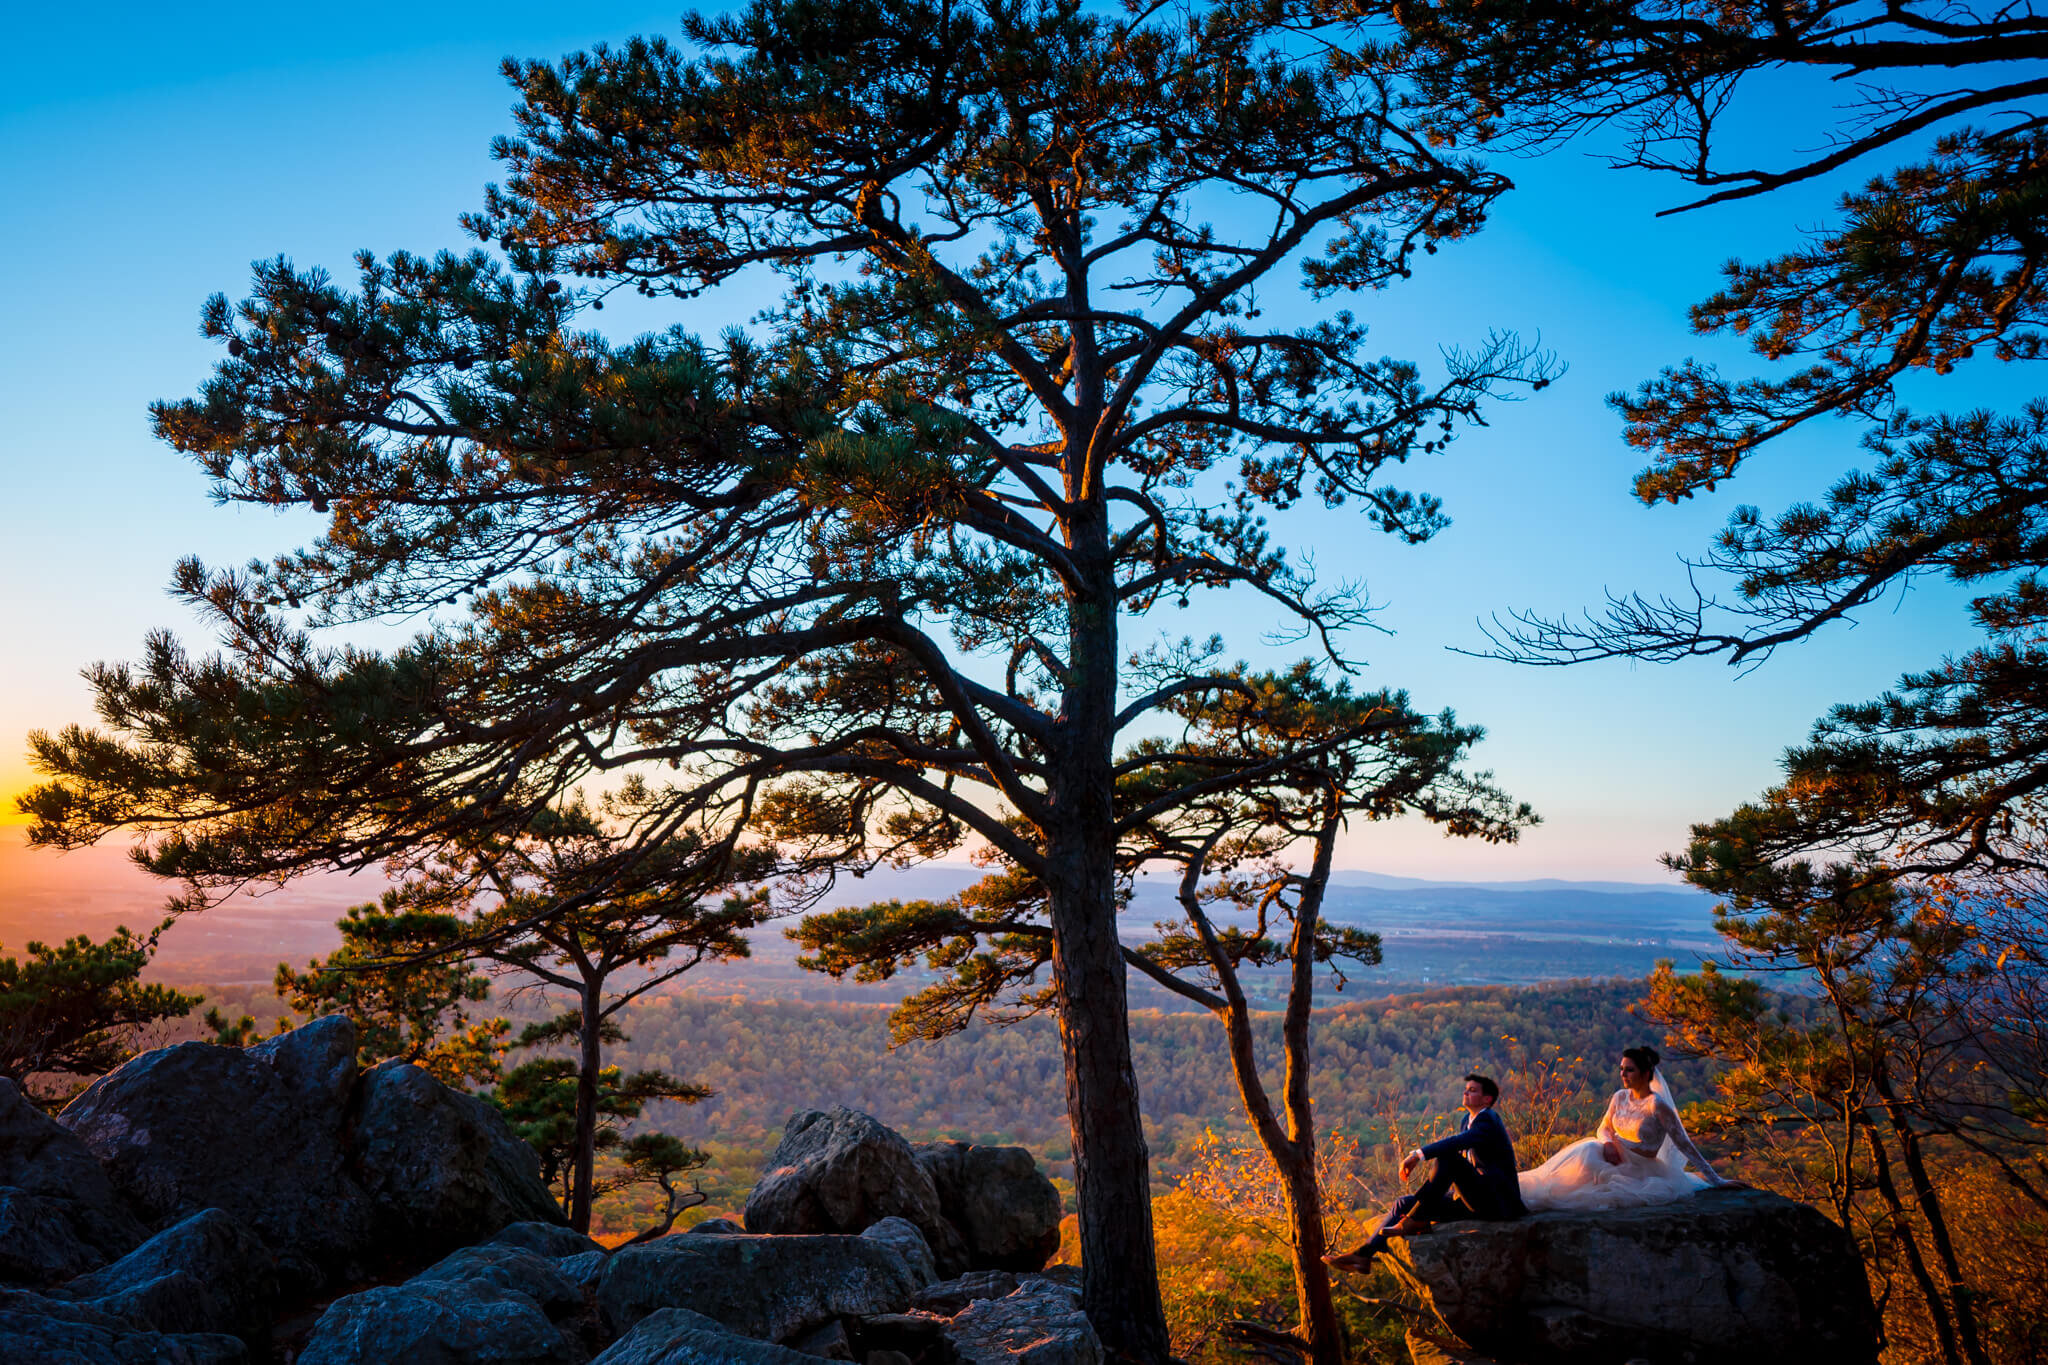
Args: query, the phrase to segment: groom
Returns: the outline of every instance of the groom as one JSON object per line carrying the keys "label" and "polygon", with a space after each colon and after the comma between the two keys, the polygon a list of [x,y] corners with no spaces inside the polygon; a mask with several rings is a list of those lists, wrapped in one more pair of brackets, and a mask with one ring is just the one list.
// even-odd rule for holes
{"label": "groom", "polygon": [[1404,1181],[1422,1161],[1433,1161],[1436,1168],[1420,1190],[1397,1199],[1376,1235],[1351,1252],[1325,1257],[1327,1263],[1342,1271],[1365,1272],[1376,1255],[1387,1249],[1388,1237],[1413,1235],[1440,1221],[1471,1218],[1494,1221],[1518,1218],[1526,1212],[1518,1188],[1515,1158],[1508,1130],[1494,1108],[1500,1089],[1492,1078],[1474,1073],[1464,1077],[1464,1117],[1457,1133],[1405,1154],[1399,1171]]}

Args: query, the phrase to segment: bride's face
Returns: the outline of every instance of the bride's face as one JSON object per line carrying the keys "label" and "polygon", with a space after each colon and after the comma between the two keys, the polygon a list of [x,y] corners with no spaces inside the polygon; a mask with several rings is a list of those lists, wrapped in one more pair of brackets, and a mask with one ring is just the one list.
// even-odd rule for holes
{"label": "bride's face", "polygon": [[1638,1092],[1645,1088],[1647,1081],[1641,1070],[1629,1058],[1625,1057],[1619,1063],[1619,1076],[1624,1086],[1633,1092]]}

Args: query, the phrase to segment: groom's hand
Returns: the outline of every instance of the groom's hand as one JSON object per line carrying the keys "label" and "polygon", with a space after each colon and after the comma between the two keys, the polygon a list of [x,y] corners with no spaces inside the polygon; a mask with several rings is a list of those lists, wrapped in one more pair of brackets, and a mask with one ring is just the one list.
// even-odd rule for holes
{"label": "groom's hand", "polygon": [[1422,1155],[1419,1150],[1412,1150],[1403,1157],[1400,1167],[1400,1178],[1406,1180],[1423,1160]]}

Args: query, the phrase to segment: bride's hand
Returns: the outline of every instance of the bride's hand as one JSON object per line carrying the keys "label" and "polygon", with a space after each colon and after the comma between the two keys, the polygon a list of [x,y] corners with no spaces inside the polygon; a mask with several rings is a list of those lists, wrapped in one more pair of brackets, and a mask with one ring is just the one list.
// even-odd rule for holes
{"label": "bride's hand", "polygon": [[1602,1144],[1601,1150],[1604,1161],[1610,1165],[1621,1165],[1625,1160],[1617,1142],[1610,1139]]}

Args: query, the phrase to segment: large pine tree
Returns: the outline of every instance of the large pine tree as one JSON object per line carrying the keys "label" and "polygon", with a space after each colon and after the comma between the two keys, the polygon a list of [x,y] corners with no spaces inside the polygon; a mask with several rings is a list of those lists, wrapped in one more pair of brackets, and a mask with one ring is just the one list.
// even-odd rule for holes
{"label": "large pine tree", "polygon": [[[225,500],[312,507],[330,520],[317,544],[244,571],[180,570],[179,590],[218,615],[230,649],[205,660],[158,636],[141,664],[96,671],[105,726],[35,740],[49,782],[26,798],[42,843],[80,843],[121,824],[146,829],[154,868],[203,882],[374,860],[517,823],[591,774],[632,774],[630,838],[707,837],[760,814],[846,860],[933,855],[974,837],[1046,886],[1080,1203],[1086,1305],[1110,1349],[1148,1360],[1166,1353],[1150,1232],[1147,1159],[1127,1038],[1114,852],[1124,824],[1114,785],[1166,756],[1118,754],[1171,700],[1243,685],[1200,644],[1133,650],[1128,622],[1210,590],[1248,594],[1337,657],[1365,602],[1276,546],[1263,514],[1307,498],[1358,505],[1371,525],[1415,543],[1444,523],[1436,500],[1386,483],[1390,468],[1437,447],[1502,384],[1543,380],[1544,365],[1506,337],[1449,356],[1441,377],[1373,354],[1349,312],[1293,328],[1261,323],[1261,292],[1305,281],[1316,298],[1396,283],[1419,251],[1475,231],[1506,180],[1441,154],[1407,128],[1385,83],[1304,57],[1259,23],[1206,14],[1105,15],[1049,3],[765,0],[727,18],[686,20],[685,44],[645,41],[507,69],[521,95],[518,136],[498,145],[512,174],[469,224],[505,255],[365,258],[353,291],[278,260],[239,308],[216,298],[204,324],[231,352],[199,398],[158,407],[158,430],[203,465]],[[737,276],[778,281],[782,299],[752,332],[707,345],[678,330],[617,345],[573,325],[622,289],[683,303]],[[305,628],[436,610],[443,622],[389,654],[321,647]],[[1166,807],[1244,776],[1240,771],[1159,794]]]}

